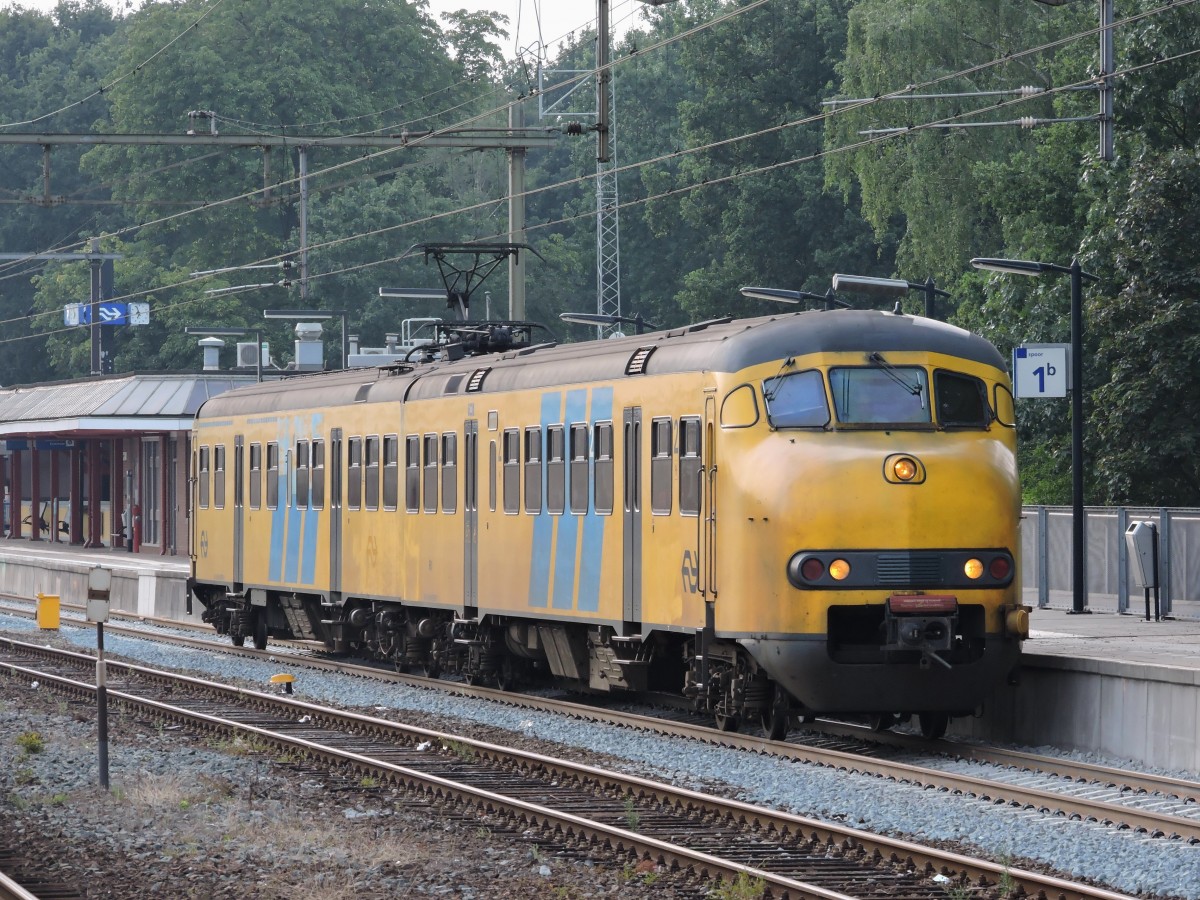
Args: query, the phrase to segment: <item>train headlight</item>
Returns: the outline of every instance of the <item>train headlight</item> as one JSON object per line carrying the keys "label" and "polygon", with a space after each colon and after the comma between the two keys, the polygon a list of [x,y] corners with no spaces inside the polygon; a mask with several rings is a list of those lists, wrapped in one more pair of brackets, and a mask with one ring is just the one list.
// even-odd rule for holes
{"label": "train headlight", "polygon": [[915,478],[918,472],[918,468],[916,463],[913,459],[906,457],[899,457],[894,460],[893,465],[893,471],[897,479],[904,482],[910,482]]}
{"label": "train headlight", "polygon": [[832,578],[838,581],[842,581],[849,576],[851,568],[849,562],[843,559],[835,559],[829,565],[829,573]]}
{"label": "train headlight", "polygon": [[978,558],[971,558],[966,561],[963,567],[964,574],[971,580],[977,580],[983,575],[984,569],[983,563]]}

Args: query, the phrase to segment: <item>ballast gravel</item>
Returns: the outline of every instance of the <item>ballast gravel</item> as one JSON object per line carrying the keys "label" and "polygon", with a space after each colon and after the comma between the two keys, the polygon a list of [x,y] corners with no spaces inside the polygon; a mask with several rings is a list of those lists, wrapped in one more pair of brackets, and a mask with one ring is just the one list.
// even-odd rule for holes
{"label": "ballast gravel", "polygon": [[[610,757],[606,765],[622,760],[626,771],[696,789],[723,783],[738,799],[882,833],[906,836],[928,842],[957,844],[1018,867],[1032,861],[1078,878],[1093,880],[1121,892],[1149,897],[1200,899],[1200,846],[1142,836],[1095,823],[1072,821],[880,779],[673,739],[399,685],[306,670],[297,672],[296,694],[303,699],[409,721],[416,715],[515,732],[534,742],[545,742]],[[237,680],[265,686],[281,664],[231,657],[214,650],[192,650],[107,633],[106,652],[159,668],[190,671],[219,681]],[[206,756],[204,764],[221,768],[215,775],[199,768],[195,777],[216,777],[240,784],[247,778],[245,760],[214,761]],[[36,642],[37,626],[25,619],[0,615],[0,628],[17,638]],[[95,629],[64,626],[60,637],[88,650],[95,648]],[[155,764],[174,768],[169,750],[161,749],[129,771],[152,771]],[[55,764],[53,770],[37,777],[52,784],[62,783],[69,773]],[[12,756],[12,741],[0,736],[0,763]],[[0,782],[9,793],[13,768],[6,763]],[[0,720],[0,735],[12,733]]]}

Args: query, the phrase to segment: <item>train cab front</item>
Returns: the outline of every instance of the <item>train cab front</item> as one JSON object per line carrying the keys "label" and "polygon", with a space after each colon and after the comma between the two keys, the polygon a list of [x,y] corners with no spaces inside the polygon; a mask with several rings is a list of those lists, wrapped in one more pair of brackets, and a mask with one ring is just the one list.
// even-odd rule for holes
{"label": "train cab front", "polygon": [[1004,682],[1019,662],[1020,641],[1028,635],[1028,620],[1011,601],[1016,565],[1008,549],[902,550],[797,552],[788,564],[788,578],[794,588],[826,609],[825,633],[743,642],[754,656],[808,709],[815,712],[880,713],[941,712],[957,716],[973,712],[993,686]]}

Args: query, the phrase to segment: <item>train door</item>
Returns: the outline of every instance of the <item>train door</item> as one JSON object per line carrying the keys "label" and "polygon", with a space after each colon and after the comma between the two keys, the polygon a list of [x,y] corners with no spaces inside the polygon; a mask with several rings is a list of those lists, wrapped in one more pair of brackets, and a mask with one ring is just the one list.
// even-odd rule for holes
{"label": "train door", "polygon": [[478,605],[478,420],[467,420],[464,425],[463,460],[464,564],[464,606],[471,608],[470,614],[464,613],[469,618],[474,617],[474,610]]}
{"label": "train door", "polygon": [[641,443],[642,411],[640,407],[628,407],[623,410],[623,595],[623,620],[631,625],[641,622],[642,604],[641,588],[642,582],[642,470]]}
{"label": "train door", "polygon": [[716,481],[717,473],[715,443],[716,432],[715,415],[715,398],[710,395],[705,397],[701,470],[700,524],[701,536],[700,556],[701,580],[701,595],[706,602],[707,624],[712,625],[713,607],[718,591],[717,578]]}
{"label": "train door", "polygon": [[233,582],[240,588],[244,580],[244,506],[245,462],[244,458],[245,448],[243,435],[235,435],[234,456],[233,525]]}
{"label": "train door", "polygon": [[333,428],[330,435],[327,471],[329,487],[327,495],[329,506],[329,598],[332,603],[340,599],[342,544],[342,487],[343,471],[342,464],[343,442],[342,428]]}

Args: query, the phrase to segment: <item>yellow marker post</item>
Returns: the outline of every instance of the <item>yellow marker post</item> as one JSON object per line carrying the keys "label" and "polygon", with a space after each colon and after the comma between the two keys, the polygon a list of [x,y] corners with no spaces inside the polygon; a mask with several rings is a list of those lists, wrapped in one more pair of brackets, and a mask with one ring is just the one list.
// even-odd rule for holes
{"label": "yellow marker post", "polygon": [[45,630],[58,630],[60,626],[60,599],[59,595],[44,594],[39,592],[35,595],[37,600],[36,609],[36,619],[39,628]]}
{"label": "yellow marker post", "polygon": [[275,685],[282,685],[282,689],[285,694],[292,694],[294,690],[292,686],[295,680],[295,676],[287,673],[280,673],[270,677],[270,682]]}

